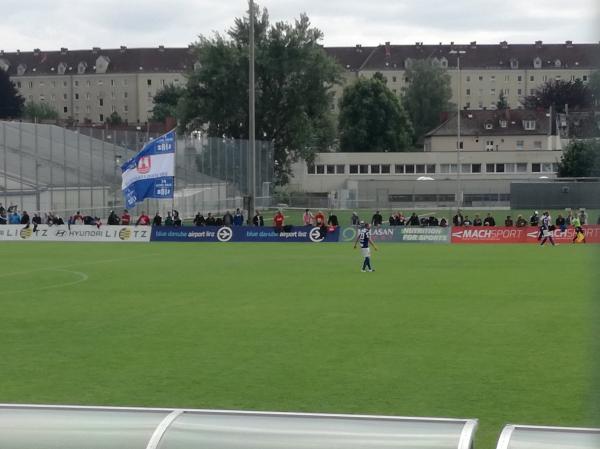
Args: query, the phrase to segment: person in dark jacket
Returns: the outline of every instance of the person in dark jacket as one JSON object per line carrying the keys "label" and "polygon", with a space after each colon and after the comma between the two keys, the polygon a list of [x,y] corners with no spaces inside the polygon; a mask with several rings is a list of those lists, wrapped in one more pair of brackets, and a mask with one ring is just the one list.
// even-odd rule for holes
{"label": "person in dark jacket", "polygon": [[177,226],[178,227],[182,226],[182,221],[180,217],[179,213],[177,210],[173,210],[173,226]]}
{"label": "person in dark jacket", "polygon": [[28,211],[23,211],[20,222],[21,225],[25,225],[29,226],[30,222],[30,217],[27,212]]}
{"label": "person in dark jacket", "polygon": [[556,227],[558,227],[559,228],[561,232],[565,232],[567,228],[566,220],[565,219],[562,215],[563,214],[559,214],[555,222]]}
{"label": "person in dark jacket", "polygon": [[252,220],[252,224],[255,226],[261,227],[264,226],[264,219],[262,215],[261,216],[260,211],[257,210],[255,215]]}
{"label": "person in dark jacket", "polygon": [[531,216],[530,221],[530,226],[535,226],[536,228],[539,224],[540,219],[538,213],[538,211],[535,211],[533,215]]}
{"label": "person in dark jacket", "polygon": [[372,217],[372,218],[371,222],[372,226],[381,226],[383,221],[383,218],[378,209],[375,214]]}
{"label": "person in dark jacket", "polygon": [[415,212],[414,211],[408,221],[408,225],[411,226],[418,226],[420,225],[420,221],[419,218]]}
{"label": "person in dark jacket", "polygon": [[243,214],[239,208],[237,208],[233,216],[233,225],[236,226],[243,226],[244,222],[244,218]]}
{"label": "person in dark jacket", "polygon": [[512,218],[509,214],[509,216],[507,216],[505,222],[504,221],[504,226],[509,227],[513,227],[514,225],[514,223]]}
{"label": "person in dark jacket", "polygon": [[193,223],[196,226],[204,226],[206,225],[206,221],[203,215],[199,212],[198,212],[194,218]]}
{"label": "person in dark jacket", "polygon": [[484,220],[484,226],[490,226],[492,227],[496,225],[494,217],[489,212]]}
{"label": "person in dark jacket", "polygon": [[158,211],[157,211],[154,217],[153,216],[152,226],[161,226],[162,224],[162,218]]}
{"label": "person in dark jacket", "polygon": [[119,225],[120,221],[119,217],[118,216],[114,211],[112,209],[107,220],[107,224],[110,225]]}
{"label": "person in dark jacket", "polygon": [[336,216],[334,212],[330,212],[328,219],[328,222],[327,222],[329,226],[338,227],[339,225],[338,217]]}
{"label": "person in dark jacket", "polygon": [[476,214],[473,220],[473,226],[482,226],[483,224],[482,220],[481,219],[478,214]]}
{"label": "person in dark jacket", "polygon": [[453,225],[456,226],[463,226],[464,224],[464,218],[461,211],[459,210],[458,210],[456,215],[453,218]]}
{"label": "person in dark jacket", "polygon": [[207,215],[206,220],[206,226],[214,226],[216,225],[216,221],[213,215],[209,212]]}
{"label": "person in dark jacket", "polygon": [[222,219],[222,222],[224,226],[231,226],[233,223],[233,217],[228,210],[227,210]]}

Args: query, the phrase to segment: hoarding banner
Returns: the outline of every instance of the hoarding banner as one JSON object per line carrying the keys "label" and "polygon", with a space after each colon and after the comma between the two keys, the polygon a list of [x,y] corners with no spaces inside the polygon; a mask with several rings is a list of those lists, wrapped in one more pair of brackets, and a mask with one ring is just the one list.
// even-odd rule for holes
{"label": "hoarding banner", "polygon": [[0,241],[58,241],[81,242],[150,242],[151,227],[119,226],[101,226],[100,228],[90,225],[57,225],[53,226],[39,225],[35,231],[33,226],[17,225],[2,225],[0,228]]}

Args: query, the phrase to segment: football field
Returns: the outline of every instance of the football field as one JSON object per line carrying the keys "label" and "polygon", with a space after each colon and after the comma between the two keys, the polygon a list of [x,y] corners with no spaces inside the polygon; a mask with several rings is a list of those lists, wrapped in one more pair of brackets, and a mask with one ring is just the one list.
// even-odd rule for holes
{"label": "football field", "polygon": [[360,273],[361,254],[349,244],[108,244],[18,242],[0,244],[0,402],[176,407],[480,418],[476,448],[493,449],[502,425],[509,423],[585,426],[593,424],[592,407],[592,283],[597,280],[597,246],[567,245],[540,248],[534,245],[445,245],[383,244],[373,256],[374,273]]}

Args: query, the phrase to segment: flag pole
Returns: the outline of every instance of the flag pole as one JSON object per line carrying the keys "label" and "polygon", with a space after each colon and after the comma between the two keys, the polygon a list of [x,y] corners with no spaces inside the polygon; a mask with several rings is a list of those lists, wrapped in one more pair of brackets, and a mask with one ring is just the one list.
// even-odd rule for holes
{"label": "flag pole", "polygon": [[248,207],[248,218],[253,217],[255,212],[256,190],[256,169],[255,162],[256,158],[255,135],[255,67],[254,63],[255,57],[254,26],[254,0],[249,0],[249,23],[250,27],[249,44],[249,145],[250,149],[249,160],[250,169],[249,190],[249,195],[250,199]]}

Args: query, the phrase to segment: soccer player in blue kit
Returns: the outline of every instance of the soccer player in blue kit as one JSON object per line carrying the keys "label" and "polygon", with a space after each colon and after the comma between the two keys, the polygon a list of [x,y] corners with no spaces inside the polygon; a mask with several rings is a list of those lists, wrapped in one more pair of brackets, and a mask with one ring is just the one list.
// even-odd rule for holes
{"label": "soccer player in blue kit", "polygon": [[370,258],[370,249],[369,245],[373,247],[374,250],[378,250],[371,238],[370,225],[367,223],[361,222],[361,226],[356,240],[354,244],[354,248],[356,249],[358,243],[359,245],[360,243],[361,253],[364,258],[363,265],[361,271],[366,273],[366,271],[371,272],[376,271],[371,267]]}

